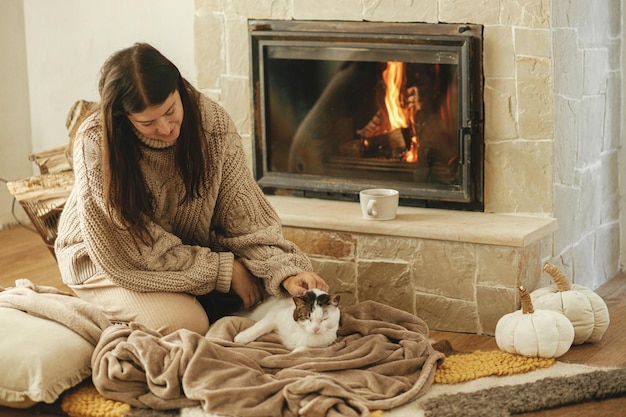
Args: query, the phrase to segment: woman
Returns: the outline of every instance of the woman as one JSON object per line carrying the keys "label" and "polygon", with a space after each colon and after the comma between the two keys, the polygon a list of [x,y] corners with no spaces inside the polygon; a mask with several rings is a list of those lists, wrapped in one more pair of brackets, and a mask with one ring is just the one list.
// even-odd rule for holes
{"label": "woman", "polygon": [[259,188],[247,168],[240,138],[230,117],[222,108],[192,87],[169,60],[148,44],[140,43],[115,53],[104,63],[99,84],[100,109],[83,122],[77,133],[73,147],[73,164],[76,181],[61,218],[55,248],[63,280],[79,297],[98,305],[116,322],[138,321],[165,334],[183,328],[202,333],[208,331],[209,321],[241,307],[248,308],[260,302],[266,294],[300,295],[310,288],[329,289],[324,280],[312,271],[310,260],[293,244],[283,238],[279,219]]}

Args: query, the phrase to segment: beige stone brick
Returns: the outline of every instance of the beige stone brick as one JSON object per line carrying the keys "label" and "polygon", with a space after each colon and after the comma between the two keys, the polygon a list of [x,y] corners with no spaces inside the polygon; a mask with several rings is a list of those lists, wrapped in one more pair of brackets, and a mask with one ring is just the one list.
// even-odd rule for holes
{"label": "beige stone brick", "polygon": [[500,0],[476,0],[472,1],[460,0],[439,0],[439,20],[443,22],[470,23],[478,23],[495,25],[499,23],[500,5]]}
{"label": "beige stone brick", "polygon": [[373,262],[367,261],[357,261],[358,301],[373,300],[408,312],[414,314],[413,298],[408,263]]}
{"label": "beige stone brick", "polygon": [[485,177],[490,179],[485,184],[485,211],[490,211],[504,213],[552,213],[552,141],[514,141],[502,143],[486,143],[485,162]]}
{"label": "beige stone brick", "polygon": [[513,139],[518,137],[516,84],[514,78],[485,78],[484,97],[485,125],[484,133],[486,142]]}
{"label": "beige stone brick", "polygon": [[475,304],[472,302],[423,293],[416,293],[414,297],[415,299],[415,305],[416,315],[422,319],[428,324],[429,328],[434,330],[475,333],[478,333],[477,322],[477,316]]}
{"label": "beige stone brick", "polygon": [[551,18],[553,27],[571,27],[576,28],[580,24],[581,6],[580,2],[568,0],[569,1],[552,1]]}
{"label": "beige stone brick", "polygon": [[227,15],[240,16],[244,16],[256,19],[292,19],[290,0],[237,0],[235,1],[223,1],[224,11]]}
{"label": "beige stone brick", "polygon": [[194,6],[196,14],[205,12],[206,11],[221,11],[222,7],[222,0],[194,0]]}
{"label": "beige stone brick", "polygon": [[477,298],[477,308],[480,327],[479,333],[491,335],[495,335],[495,328],[498,321],[503,315],[514,311],[519,308],[516,299],[517,290],[513,289],[489,287],[477,286],[476,290]]}
{"label": "beige stone brick", "polygon": [[[580,171],[580,184],[581,198],[575,208],[569,208],[576,210],[577,214],[576,220],[577,232],[578,236],[586,236],[591,234],[601,225],[601,211],[599,205],[601,196],[600,167],[598,163],[587,169]],[[590,257],[589,262],[592,262],[592,257]]]}
{"label": "beige stone brick", "polygon": [[559,226],[554,233],[554,253],[563,253],[575,238],[576,234],[577,215],[577,211],[571,208],[576,207],[581,198],[581,191],[579,187],[565,186],[558,183],[553,185],[554,201],[554,215],[558,218]]}
{"label": "beige stone brick", "polygon": [[293,0],[293,18],[305,20],[307,19],[322,20],[344,20],[357,21],[362,20],[362,4],[361,0],[318,0],[314,1],[308,0]]}
{"label": "beige stone brick", "polygon": [[354,260],[356,249],[356,239],[350,233],[333,232],[320,230],[304,229],[288,227],[283,227],[283,235],[289,240],[293,242],[302,250],[309,255],[329,257],[340,260]]}
{"label": "beige stone brick", "polygon": [[514,288],[518,279],[519,254],[519,250],[515,248],[499,246],[476,245],[476,261],[477,273],[476,284],[484,286],[500,286],[508,288]]}
{"label": "beige stone brick", "polygon": [[601,217],[603,223],[619,220],[620,213],[619,206],[620,188],[618,171],[620,166],[618,153],[616,150],[608,151],[602,153],[600,167],[600,185]]}
{"label": "beige stone brick", "polygon": [[419,22],[436,23],[438,15],[438,1],[432,1],[393,0],[363,0],[363,19],[371,21],[396,22]]}
{"label": "beige stone brick", "polygon": [[386,236],[361,235],[357,237],[357,256],[361,259],[367,259],[371,260],[384,259],[394,261],[409,261],[413,260],[419,248],[419,240],[408,238],[398,238]]}
{"label": "beige stone brick", "polygon": [[249,99],[249,86],[246,78],[234,77],[226,75],[222,75],[222,105],[231,116],[240,134],[250,134],[251,130],[250,113],[249,106],[245,107],[238,106],[242,101]]}
{"label": "beige stone brick", "polygon": [[517,61],[518,103],[519,124],[520,136],[525,139],[553,139],[553,93],[551,61],[547,59],[528,57],[518,57]]}
{"label": "beige stone brick", "polygon": [[249,54],[241,51],[247,51],[249,47],[248,36],[248,19],[244,16],[227,16],[225,23],[226,44],[228,45],[226,57],[226,73],[230,76],[236,76],[245,78],[247,83],[250,72]]}
{"label": "beige stone brick", "polygon": [[351,262],[328,260],[330,259],[312,257],[311,260],[315,272],[322,277],[323,277],[330,287],[329,292],[333,294],[338,294],[341,296],[340,305],[345,306],[354,304],[358,302],[357,293],[357,289],[356,268],[355,263]]}
{"label": "beige stone brick", "polygon": [[220,88],[220,82],[221,76],[225,71],[225,46],[223,42],[224,38],[224,22],[222,14],[212,12],[206,9],[201,9],[196,11],[194,22],[195,61],[198,73],[197,81],[199,88],[206,89],[211,89]]}
{"label": "beige stone brick", "polygon": [[580,127],[581,121],[579,117],[581,105],[580,101],[572,99],[559,95],[555,95],[554,100],[554,124],[555,128],[554,135],[554,183],[571,186],[577,179],[576,167],[578,148],[577,138]]}
{"label": "beige stone brick", "polygon": [[584,237],[573,246],[573,267],[568,275],[568,276],[573,283],[590,288],[596,288],[597,286],[594,270],[595,268],[595,259],[587,255],[595,252],[594,248],[596,245],[596,233],[590,233],[583,236]]}
{"label": "beige stone brick", "polygon": [[[596,232],[596,243],[594,248],[595,254],[595,261],[596,269],[600,269],[601,273],[596,275],[590,288],[595,290],[601,285],[616,276],[619,272],[618,267],[620,259],[618,251],[614,250],[615,247],[619,247],[619,240],[620,226],[618,221],[615,221],[601,225]],[[578,274],[574,279],[579,279]]]}
{"label": "beige stone brick", "polygon": [[584,75],[582,70],[583,58],[583,52],[578,48],[579,40],[577,31],[572,29],[561,29],[557,28],[552,31],[553,57],[554,73],[558,75],[554,79],[554,93],[572,98],[580,99],[582,95],[584,83],[583,82]]}
{"label": "beige stone brick", "polygon": [[437,294],[452,298],[473,301],[476,265],[475,245],[451,242],[429,241],[424,241],[411,266],[412,281],[416,290]]}
{"label": "beige stone brick", "polygon": [[577,146],[577,168],[582,171],[592,170],[601,160],[601,154],[606,151],[603,147],[603,139],[606,116],[607,111],[606,107],[606,97],[602,95],[583,96],[580,109],[581,113],[584,117],[579,124],[580,129]]}
{"label": "beige stone brick", "polygon": [[518,0],[514,1],[502,1],[501,24],[510,25],[537,28],[548,28],[550,23],[550,0]]}
{"label": "beige stone brick", "polygon": [[505,77],[510,78],[515,76],[515,53],[513,39],[513,31],[511,27],[497,26],[485,26],[484,30],[483,49],[483,69],[485,77],[491,78],[500,77]]}
{"label": "beige stone brick", "polygon": [[515,54],[546,58],[550,58],[552,56],[551,47],[551,38],[549,29],[533,29],[518,27],[514,28],[515,50]]}
{"label": "beige stone brick", "polygon": [[514,286],[516,290],[520,283],[525,286],[529,291],[533,291],[541,286],[543,262],[543,257],[549,253],[550,243],[551,242],[543,240],[532,244],[524,248],[519,250],[518,278]]}

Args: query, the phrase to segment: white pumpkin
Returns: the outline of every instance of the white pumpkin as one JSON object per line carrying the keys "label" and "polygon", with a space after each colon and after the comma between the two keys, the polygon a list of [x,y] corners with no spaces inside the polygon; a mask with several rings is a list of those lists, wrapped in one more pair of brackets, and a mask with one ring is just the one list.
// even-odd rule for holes
{"label": "white pumpkin", "polygon": [[607,305],[601,297],[589,288],[575,284],[571,285],[564,273],[557,267],[550,263],[545,263],[544,269],[553,279],[555,285],[537,289],[530,294],[534,306],[539,309],[546,309],[561,312],[573,323],[575,335],[573,344],[577,345],[586,342],[595,342],[600,341],[609,326],[610,320]]}
{"label": "white pumpkin", "polygon": [[529,357],[556,358],[567,352],[570,348],[574,339],[574,328],[570,321],[561,313],[550,310],[534,309],[529,295],[524,287],[520,285],[519,290],[522,306],[520,310],[506,314],[500,318],[496,326],[495,333],[496,342],[499,348],[506,352],[518,354]]}

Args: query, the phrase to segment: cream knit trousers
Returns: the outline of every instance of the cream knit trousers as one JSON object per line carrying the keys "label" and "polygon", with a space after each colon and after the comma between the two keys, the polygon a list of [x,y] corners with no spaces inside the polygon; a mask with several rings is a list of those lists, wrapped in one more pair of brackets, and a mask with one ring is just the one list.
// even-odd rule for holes
{"label": "cream knit trousers", "polygon": [[121,287],[104,277],[94,277],[79,285],[68,285],[76,294],[80,298],[100,307],[112,322],[127,323],[132,321],[139,322],[164,335],[183,328],[205,335],[209,328],[209,320],[202,306],[194,295],[183,293],[161,292],[136,292]]}

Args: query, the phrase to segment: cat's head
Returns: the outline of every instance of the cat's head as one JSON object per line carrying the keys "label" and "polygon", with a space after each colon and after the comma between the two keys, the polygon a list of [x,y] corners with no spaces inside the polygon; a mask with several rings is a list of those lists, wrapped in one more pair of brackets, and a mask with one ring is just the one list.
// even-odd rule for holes
{"label": "cat's head", "polygon": [[322,333],[333,330],[336,331],[339,325],[340,319],[340,312],[339,307],[340,295],[331,295],[318,289],[313,289],[308,291],[302,296],[293,297],[295,308],[293,314],[294,320],[300,324],[308,332],[313,334]]}

